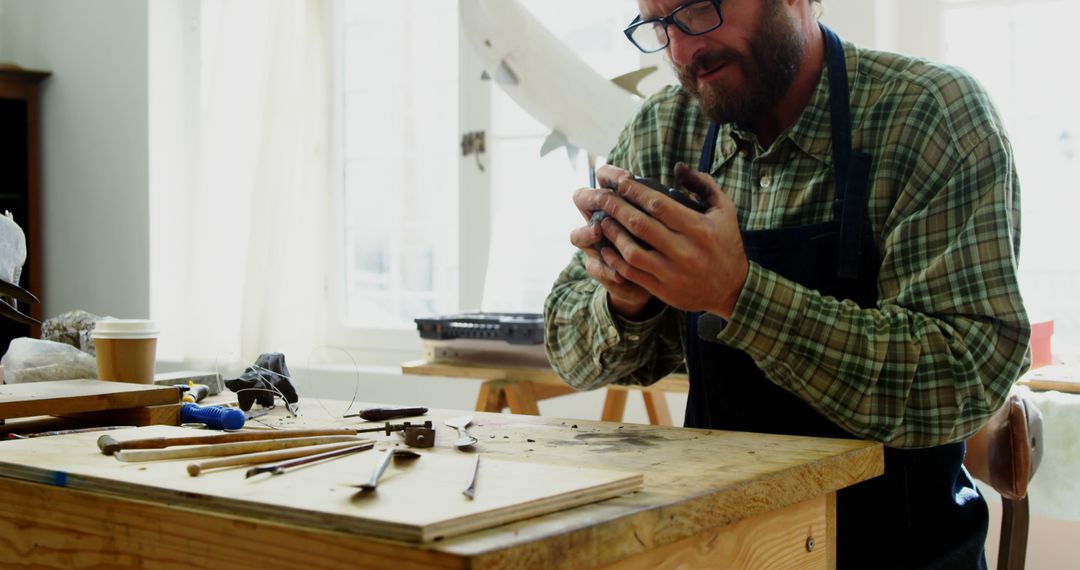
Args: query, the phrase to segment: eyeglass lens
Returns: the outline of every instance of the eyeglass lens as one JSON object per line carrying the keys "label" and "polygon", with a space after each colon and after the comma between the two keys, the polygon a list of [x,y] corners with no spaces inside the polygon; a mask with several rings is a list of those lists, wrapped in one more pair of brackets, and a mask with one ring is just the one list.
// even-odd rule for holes
{"label": "eyeglass lens", "polygon": [[701,0],[678,7],[669,17],[641,23],[633,28],[630,35],[633,42],[644,51],[658,51],[666,47],[669,42],[667,27],[669,22],[674,23],[686,34],[695,35],[706,33],[718,27],[722,21],[718,6],[711,0]]}

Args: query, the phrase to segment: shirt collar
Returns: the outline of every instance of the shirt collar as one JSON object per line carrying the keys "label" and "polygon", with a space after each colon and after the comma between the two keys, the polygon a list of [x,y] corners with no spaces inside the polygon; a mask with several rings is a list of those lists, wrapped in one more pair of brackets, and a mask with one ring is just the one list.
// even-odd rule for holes
{"label": "shirt collar", "polygon": [[[791,140],[799,149],[826,164],[832,165],[832,141],[829,106],[830,98],[828,66],[823,63],[821,75],[806,107],[795,122],[779,136],[774,146],[786,138]],[[721,126],[719,141],[733,141],[739,144],[720,146],[716,162],[723,162],[732,154],[738,145],[753,144],[748,141],[757,139],[733,123],[728,123]],[[854,45],[844,41],[843,46],[848,74],[849,88],[853,100],[857,83],[858,54]]]}

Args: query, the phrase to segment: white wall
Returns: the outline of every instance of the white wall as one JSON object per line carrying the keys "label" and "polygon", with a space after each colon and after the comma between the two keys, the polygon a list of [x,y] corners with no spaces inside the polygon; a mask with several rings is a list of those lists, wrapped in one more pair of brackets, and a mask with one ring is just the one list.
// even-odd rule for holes
{"label": "white wall", "polygon": [[90,2],[63,0],[5,0],[0,7],[0,61],[53,72],[44,84],[42,108],[42,201],[44,290],[40,292],[46,318],[75,308],[120,317],[147,316],[149,309],[149,256],[147,118],[147,2],[140,0],[97,0]]}

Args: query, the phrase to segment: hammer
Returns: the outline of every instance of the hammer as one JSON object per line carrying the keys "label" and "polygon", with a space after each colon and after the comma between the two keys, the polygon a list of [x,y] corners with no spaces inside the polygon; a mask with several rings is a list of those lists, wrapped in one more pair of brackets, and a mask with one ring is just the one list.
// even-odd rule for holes
{"label": "hammer", "polygon": [[257,431],[181,437],[161,437],[137,439],[121,441],[116,439],[110,435],[103,435],[97,441],[99,449],[106,455],[111,455],[120,450],[131,449],[161,449],[172,446],[210,444],[315,436],[330,435],[356,435],[357,430],[348,428],[330,428],[326,429],[308,429]]}

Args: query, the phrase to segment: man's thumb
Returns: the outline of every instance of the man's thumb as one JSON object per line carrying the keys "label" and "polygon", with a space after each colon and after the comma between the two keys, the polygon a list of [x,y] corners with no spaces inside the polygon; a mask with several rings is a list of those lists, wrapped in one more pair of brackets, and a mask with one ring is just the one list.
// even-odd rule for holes
{"label": "man's thumb", "polygon": [[710,208],[719,206],[721,202],[722,193],[718,191],[714,180],[706,174],[693,169],[683,162],[677,162],[674,171],[675,177],[679,184],[688,190],[701,197],[702,201]]}

